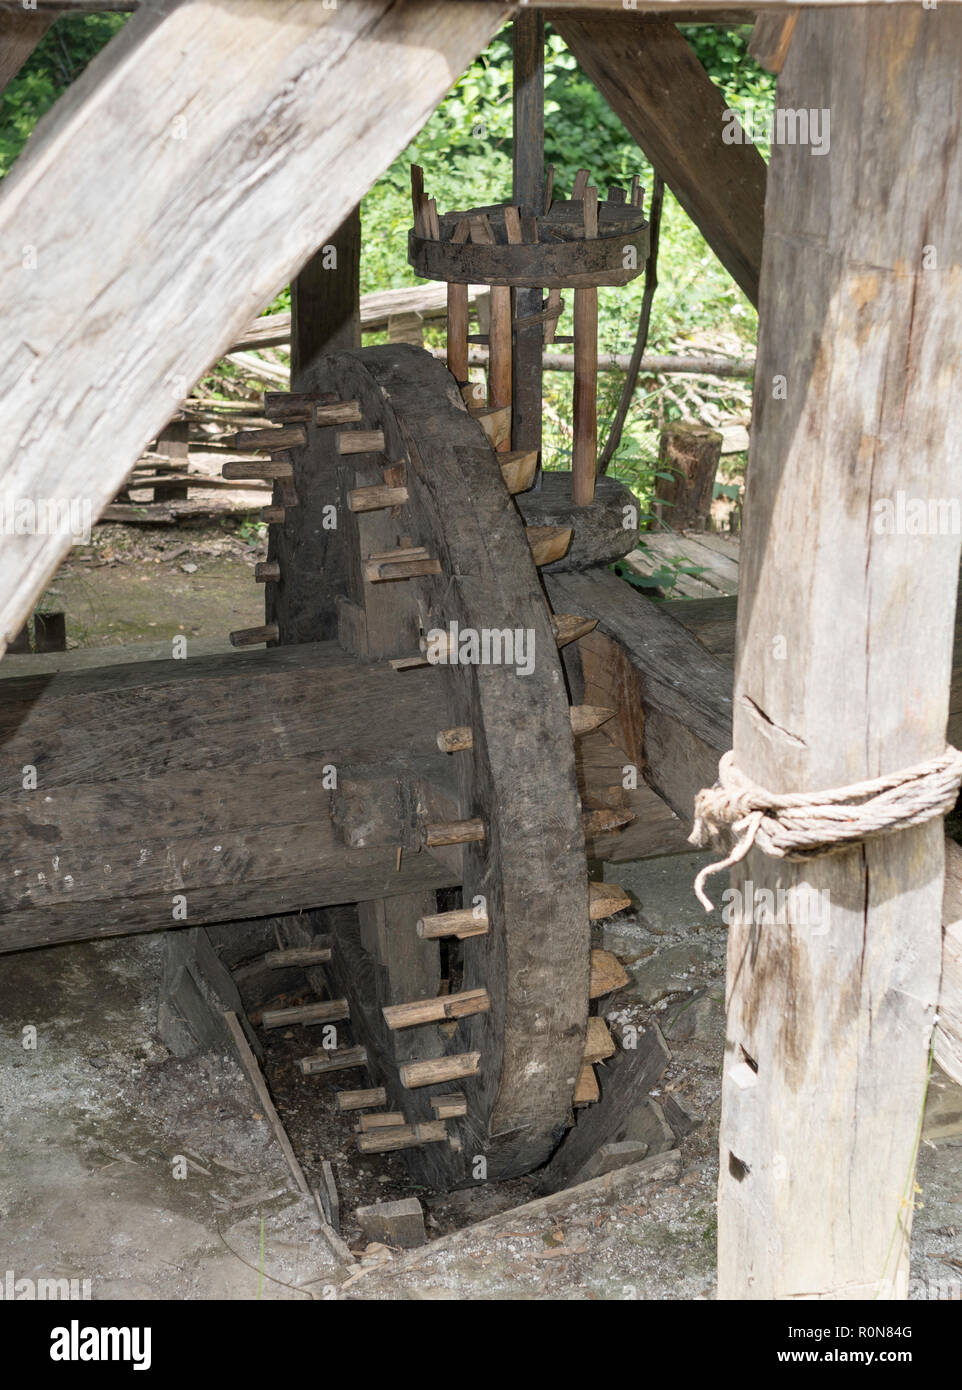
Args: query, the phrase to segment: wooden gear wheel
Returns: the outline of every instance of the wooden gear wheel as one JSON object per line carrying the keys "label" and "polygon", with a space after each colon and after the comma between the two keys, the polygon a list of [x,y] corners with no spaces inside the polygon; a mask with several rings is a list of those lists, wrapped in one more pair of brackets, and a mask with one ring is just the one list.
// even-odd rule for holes
{"label": "wooden gear wheel", "polygon": [[[462,904],[439,911],[435,892],[402,895],[321,911],[319,930],[334,935],[332,981],[349,1002],[351,1027],[376,1084],[386,1091],[386,1114],[365,1116],[359,1142],[364,1151],[405,1150],[413,1175],[435,1186],[518,1175],[545,1163],[571,1122],[578,1081],[591,1090],[589,1030],[590,921],[627,904],[616,890],[591,905],[571,710],[558,646],[578,631],[549,612],[529,535],[507,484],[512,468],[492,447],[446,368],[418,347],[391,345],[330,356],[317,365],[315,392],[269,398],[268,415],[283,427],[273,440],[275,488],[265,578],[268,634],[274,644],[337,638],[361,662],[393,664],[402,683],[406,665],[423,665],[430,633],[521,634],[534,661],[449,663],[434,666],[438,746],[429,776],[412,767],[413,750],[398,748],[397,763],[374,780],[339,767],[333,814],[349,845],[394,836],[400,855],[430,853],[446,867]],[[371,715],[390,723],[390,706]],[[538,545],[560,539],[538,533]]]}

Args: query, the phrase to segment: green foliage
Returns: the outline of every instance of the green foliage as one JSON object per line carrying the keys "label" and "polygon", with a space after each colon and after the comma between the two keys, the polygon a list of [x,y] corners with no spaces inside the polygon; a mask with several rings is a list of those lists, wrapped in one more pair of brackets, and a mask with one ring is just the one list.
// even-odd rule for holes
{"label": "green foliage", "polygon": [[0,98],[0,177],[8,172],[36,123],[124,23],[127,17],[123,14],[62,15],[41,41],[15,79],[7,87]]}

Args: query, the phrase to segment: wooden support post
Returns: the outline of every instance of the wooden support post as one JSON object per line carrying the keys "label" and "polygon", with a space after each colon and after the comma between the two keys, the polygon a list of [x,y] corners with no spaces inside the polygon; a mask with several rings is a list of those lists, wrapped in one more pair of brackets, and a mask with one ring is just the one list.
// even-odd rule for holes
{"label": "wooden support post", "polygon": [[[513,201],[524,217],[542,214],[544,202],[544,16],[528,10],[516,15],[513,25]],[[518,330],[513,341],[511,402],[512,406],[511,448],[515,450],[542,450],[542,377],[543,323],[533,323]],[[538,289],[516,289],[512,293],[514,319],[524,319],[538,315],[542,308],[542,291]]]}
{"label": "wooden support post", "polygon": [[468,356],[468,339],[469,315],[468,286],[464,284],[449,283],[447,287],[447,324],[446,328],[447,366],[459,385],[463,386],[469,381]]}
{"label": "wooden support post", "polygon": [[[489,337],[488,408],[510,407],[512,398],[512,348],[511,289],[504,286],[493,286],[491,290],[491,313]],[[511,451],[511,438],[507,437],[495,446],[499,452]]]}
{"label": "wooden support post", "polygon": [[[962,56],[962,12],[953,6],[930,13],[895,6],[802,12],[778,85],[778,107],[831,115],[832,154],[814,158],[812,144],[774,143],[769,171],[758,363],[741,578],[734,702],[734,759],[745,775],[774,792],[814,792],[896,772],[944,751],[960,541],[945,525],[911,536],[879,521],[898,494],[931,500],[959,497],[956,404],[962,384],[962,215],[962,138],[943,113],[955,103]],[[915,1163],[939,980],[944,828],[939,819],[804,864],[751,853],[731,874],[742,901],[730,929],[718,1206],[719,1299],[886,1299],[906,1297]],[[792,893],[805,885],[808,919],[791,910],[758,923],[758,892]]]}
{"label": "wooden support post", "polygon": [[574,292],[574,352],[575,362],[573,406],[572,493],[575,504],[579,506],[589,505],[594,498],[597,463],[597,374],[598,293],[596,288],[576,288]]}
{"label": "wooden support post", "polygon": [[291,390],[309,391],[315,383],[316,365],[320,358],[333,352],[361,348],[359,288],[361,236],[360,207],[355,207],[323,245],[309,258],[291,284]]}

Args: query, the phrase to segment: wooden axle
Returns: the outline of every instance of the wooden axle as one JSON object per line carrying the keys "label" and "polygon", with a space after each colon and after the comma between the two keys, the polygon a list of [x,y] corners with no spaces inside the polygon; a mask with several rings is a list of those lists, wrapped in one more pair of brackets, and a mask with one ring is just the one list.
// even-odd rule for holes
{"label": "wooden axle", "polygon": [[223,463],[222,478],[238,481],[252,479],[261,479],[272,480],[293,478],[293,465],[288,457],[280,457],[275,459],[260,461],[230,461]]}
{"label": "wooden axle", "polygon": [[379,1130],[358,1136],[357,1144],[359,1151],[363,1153],[387,1152],[419,1146],[424,1144],[445,1141],[448,1137],[445,1122],[438,1120]]}
{"label": "wooden axle", "polygon": [[386,1104],[387,1100],[386,1088],[378,1087],[359,1090],[343,1091],[337,1094],[336,1101],[339,1112],[345,1113]]}
{"label": "wooden axle", "polygon": [[339,432],[336,437],[336,447],[339,454],[344,455],[350,455],[383,451],[385,444],[385,439],[383,431],[377,430],[370,431],[362,430]]}
{"label": "wooden axle", "polygon": [[435,1022],[447,1021],[486,1012],[490,1009],[490,997],[485,989],[472,989],[453,994],[443,995],[382,1008],[384,1019],[390,1029],[395,1030]]}
{"label": "wooden axle", "polygon": [[480,1052],[474,1051],[469,1053],[450,1055],[423,1061],[404,1063],[399,1068],[400,1079],[405,1089],[414,1089],[428,1085],[466,1078],[478,1074],[480,1056]]}
{"label": "wooden axle", "polygon": [[461,908],[437,914],[425,915],[417,920],[416,929],[418,936],[427,939],[438,939],[452,936],[462,939],[487,933],[489,926],[488,915],[473,908]]}
{"label": "wooden axle", "polygon": [[431,823],[424,828],[424,843],[429,848],[448,845],[483,841],[485,837],[485,829],[483,820],[477,818],[458,821]]}
{"label": "wooden axle", "polygon": [[384,484],[377,484],[348,491],[347,498],[349,510],[353,512],[366,512],[384,509],[405,504],[408,500],[408,489],[403,486],[391,486]]}
{"label": "wooden axle", "polygon": [[332,1052],[323,1052],[299,1059],[299,1065],[302,1074],[307,1075],[323,1074],[360,1067],[367,1065],[367,1053],[365,1047],[351,1047]]}
{"label": "wooden axle", "polygon": [[256,564],[254,573],[255,581],[262,583],[272,582],[276,583],[280,582],[281,577],[280,564],[276,561],[264,561]]}
{"label": "wooden axle", "polygon": [[262,626],[232,631],[229,635],[230,644],[235,647],[247,647],[256,646],[266,642],[279,640],[279,629],[277,623],[269,623]]}
{"label": "wooden axle", "polygon": [[263,1010],[262,1021],[265,1030],[294,1025],[315,1025],[349,1019],[350,1011],[347,999],[342,998],[305,1005],[289,1007],[273,1010]]}

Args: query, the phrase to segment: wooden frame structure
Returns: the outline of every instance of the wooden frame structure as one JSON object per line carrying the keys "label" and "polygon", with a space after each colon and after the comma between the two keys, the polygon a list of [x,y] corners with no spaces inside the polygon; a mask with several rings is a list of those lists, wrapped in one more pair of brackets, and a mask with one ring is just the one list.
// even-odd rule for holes
{"label": "wooden frame structure", "polygon": [[[754,149],[718,141],[718,100],[693,70],[671,21],[693,10],[672,0],[552,0],[559,28],[745,291],[759,299],[761,317],[734,699],[734,751],[743,770],[774,791],[806,791],[894,772],[944,747],[959,536],[878,535],[872,510],[901,489],[934,499],[959,499],[960,451],[951,415],[962,372],[962,148],[959,133],[962,8],[957,4],[768,5],[767,26],[776,25],[780,107],[831,112],[832,150],[822,159],[803,144],[774,146],[764,203],[765,240],[759,269],[763,169]],[[18,497],[85,496],[97,514],[193,382],[327,238],[348,227],[362,194],[406,144],[463,69],[518,7],[496,0],[358,0],[333,10],[319,0],[189,0],[177,6],[143,7],[46,120],[0,194],[0,288],[5,316],[0,491]],[[827,932],[816,935],[740,918],[731,931],[719,1201],[719,1295],[744,1298],[905,1297],[917,1126],[924,1095],[939,981],[942,830],[933,822],[807,865],[807,883],[832,899]],[[0,553],[0,640],[14,638],[70,544],[67,535],[7,535]],[[132,6],[40,3],[33,27],[4,9],[0,21],[20,34],[0,74],[6,80],[54,11]],[[801,874],[752,851],[734,882],[785,886]],[[388,73],[376,123],[352,102],[376,65]],[[699,13],[754,12],[757,5],[705,0]],[[639,76],[648,60],[669,77],[668,90]],[[671,82],[684,82],[691,103],[675,102]],[[516,170],[516,198],[525,190],[532,171]]]}

